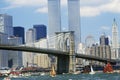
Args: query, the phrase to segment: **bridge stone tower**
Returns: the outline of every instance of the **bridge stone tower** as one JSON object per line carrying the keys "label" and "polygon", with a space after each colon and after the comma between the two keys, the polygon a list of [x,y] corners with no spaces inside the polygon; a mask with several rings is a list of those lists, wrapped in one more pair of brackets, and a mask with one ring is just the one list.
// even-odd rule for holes
{"label": "bridge stone tower", "polygon": [[75,48],[74,35],[74,31],[70,31],[66,32],[56,32],[56,49],[63,51],[66,51],[70,53],[67,55],[61,55],[57,56],[57,70],[58,74],[65,73],[73,73],[75,70],[75,50],[74,46]]}

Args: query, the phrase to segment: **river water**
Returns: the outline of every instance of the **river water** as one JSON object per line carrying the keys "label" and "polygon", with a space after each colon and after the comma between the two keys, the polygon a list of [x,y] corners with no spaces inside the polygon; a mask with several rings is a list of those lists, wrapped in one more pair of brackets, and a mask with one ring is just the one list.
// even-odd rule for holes
{"label": "river water", "polygon": [[[31,76],[27,77],[15,78],[10,79],[13,80],[120,80],[120,73],[104,74],[106,73],[97,73],[92,75],[90,74],[76,74],[78,75],[74,74],[70,74],[58,75],[56,77],[52,77],[48,75],[40,76]],[[3,80],[3,78],[0,78],[0,80]]]}

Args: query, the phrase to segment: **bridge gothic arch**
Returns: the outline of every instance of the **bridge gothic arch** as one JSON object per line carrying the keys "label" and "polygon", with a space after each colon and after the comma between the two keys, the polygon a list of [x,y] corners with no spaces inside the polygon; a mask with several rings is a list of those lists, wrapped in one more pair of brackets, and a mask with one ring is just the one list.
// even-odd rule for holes
{"label": "bridge gothic arch", "polygon": [[[75,66],[74,68],[75,64],[75,60],[72,58],[75,58],[74,52],[75,54],[75,48],[74,50],[75,45],[74,42],[75,44],[74,39],[74,31],[69,31],[67,32],[56,32],[56,49],[59,50],[65,51],[69,52],[69,55],[67,56],[63,56],[61,55],[57,57],[57,69],[58,71],[56,72],[61,73],[66,72],[66,73],[70,72],[68,73],[74,72],[75,68],[74,70]],[[61,67],[62,65],[62,69]]]}
{"label": "bridge gothic arch", "polygon": [[[74,42],[74,32],[73,31],[68,31],[68,32],[56,32],[56,49],[58,49],[58,50],[67,51],[70,52],[70,49],[71,47],[70,46],[73,45],[72,47],[74,47],[74,43],[73,43]],[[72,42],[73,44],[71,44]],[[73,49],[73,48],[72,49]]]}

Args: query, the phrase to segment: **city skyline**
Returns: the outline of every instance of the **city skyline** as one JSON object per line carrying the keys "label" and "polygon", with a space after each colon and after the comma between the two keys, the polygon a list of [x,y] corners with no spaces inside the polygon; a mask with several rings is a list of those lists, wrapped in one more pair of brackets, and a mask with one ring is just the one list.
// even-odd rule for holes
{"label": "city skyline", "polygon": [[[105,32],[107,34],[105,35],[111,36],[112,32],[112,27],[113,19],[115,18],[119,29],[120,23],[120,11],[118,7],[118,6],[120,3],[120,1],[118,0],[105,0],[107,1],[101,0],[91,0],[89,3],[88,0],[80,0],[80,7],[81,31],[82,37],[81,35],[82,41],[82,42],[86,40],[85,39],[88,35],[92,35],[96,38],[95,39],[99,40],[100,35]],[[30,28],[35,24],[44,24],[48,26],[48,19],[47,4],[47,0],[35,0],[37,1],[31,0],[28,3],[28,0],[22,0],[18,1],[14,0],[1,0],[0,3],[3,3],[0,6],[0,13],[7,13],[9,15],[13,16],[13,26],[21,26],[25,27],[26,31],[29,27]],[[62,5],[61,9],[62,29],[65,30],[67,29],[68,25],[68,13],[66,12],[67,10],[67,1],[65,0],[61,0]],[[34,5],[33,3],[34,1]],[[22,16],[24,17],[21,17]]]}

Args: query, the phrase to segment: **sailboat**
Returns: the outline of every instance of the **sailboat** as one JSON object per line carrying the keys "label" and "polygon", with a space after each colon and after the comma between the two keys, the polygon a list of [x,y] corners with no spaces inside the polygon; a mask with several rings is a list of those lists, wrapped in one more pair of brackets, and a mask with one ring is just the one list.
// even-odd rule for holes
{"label": "sailboat", "polygon": [[95,74],[95,70],[94,72],[93,68],[91,64],[90,68],[91,72],[90,70],[89,74]]}
{"label": "sailboat", "polygon": [[51,77],[55,77],[56,76],[56,72],[53,64],[52,66],[52,70],[50,71],[50,75]]}

